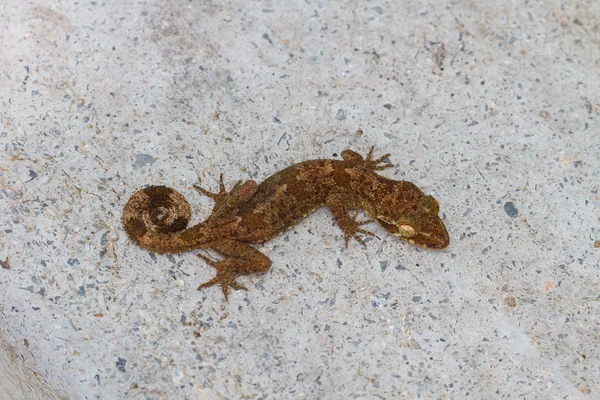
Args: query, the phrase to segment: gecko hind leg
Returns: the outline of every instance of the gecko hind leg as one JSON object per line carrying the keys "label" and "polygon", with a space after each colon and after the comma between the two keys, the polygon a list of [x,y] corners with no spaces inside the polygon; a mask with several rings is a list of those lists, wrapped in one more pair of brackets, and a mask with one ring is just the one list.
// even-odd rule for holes
{"label": "gecko hind leg", "polygon": [[212,279],[198,286],[198,290],[218,284],[220,285],[227,302],[228,300],[229,288],[236,290],[247,290],[246,287],[236,282],[235,278],[240,275],[245,275],[256,272],[265,272],[271,267],[271,260],[253,247],[243,242],[227,241],[209,247],[225,257],[219,261],[215,261],[201,254],[197,255],[216,269],[216,276]]}
{"label": "gecko hind leg", "polygon": [[193,185],[194,189],[195,189],[202,194],[212,199],[217,205],[223,202],[223,201],[227,196],[230,192],[232,192],[241,184],[241,180],[236,182],[232,190],[228,192],[225,187],[223,180],[223,175],[221,172],[219,180],[219,192],[212,192],[205,189],[200,186],[201,182],[201,179],[198,179],[198,183]]}
{"label": "gecko hind leg", "polygon": [[201,254],[196,255],[201,258],[208,264],[214,267],[217,271],[217,275],[212,279],[198,286],[197,290],[200,290],[205,287],[209,287],[218,284],[222,285],[222,290],[225,296],[226,300],[228,299],[228,286],[236,290],[248,290],[245,286],[238,284],[235,280],[235,275],[232,271],[227,269],[225,263],[226,260],[215,261]]}
{"label": "gecko hind leg", "polygon": [[219,213],[223,211],[237,206],[249,200],[253,196],[257,189],[258,185],[255,181],[251,180],[247,181],[242,184],[242,181],[237,181],[233,188],[229,191],[226,190],[223,180],[223,174],[220,174],[219,192],[211,192],[205,189],[200,186],[201,180],[199,179],[197,184],[193,185],[194,189],[213,200],[215,204],[213,208],[213,213]]}

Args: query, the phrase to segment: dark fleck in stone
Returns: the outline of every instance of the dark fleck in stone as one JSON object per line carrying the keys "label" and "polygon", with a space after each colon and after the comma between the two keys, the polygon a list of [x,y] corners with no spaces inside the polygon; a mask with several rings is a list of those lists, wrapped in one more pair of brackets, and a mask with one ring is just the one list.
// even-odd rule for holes
{"label": "dark fleck in stone", "polygon": [[567,335],[569,334],[564,333],[562,334],[558,334],[558,338],[563,339],[569,336]]}
{"label": "dark fleck in stone", "polygon": [[408,270],[408,269],[403,266],[404,265],[399,264],[394,268],[399,271]]}
{"label": "dark fleck in stone", "polygon": [[80,261],[76,258],[70,258],[67,262],[68,264],[72,266],[79,265],[80,263]]}
{"label": "dark fleck in stone", "polygon": [[338,110],[335,117],[337,120],[341,121],[346,119],[346,114],[344,110],[342,109],[338,109]]}
{"label": "dark fleck in stone", "polygon": [[379,262],[380,264],[381,270],[384,271],[386,270],[388,265],[388,261],[381,261]]}
{"label": "dark fleck in stone", "polygon": [[273,44],[272,41],[267,33],[263,34],[262,37],[268,41],[271,45]]}
{"label": "dark fleck in stone", "polygon": [[386,103],[383,107],[389,110],[391,110],[392,106],[392,105],[388,103],[387,105]]}
{"label": "dark fleck in stone", "polygon": [[417,302],[421,301],[422,297],[420,296],[413,296],[412,300],[413,302]]}
{"label": "dark fleck in stone", "polygon": [[101,237],[100,243],[102,247],[108,243],[108,236],[111,231],[109,230],[107,230]]}
{"label": "dark fleck in stone", "polygon": [[127,362],[127,360],[120,357],[118,357],[118,361],[116,363],[117,368],[118,366],[119,371],[124,372],[126,372],[125,366]]}
{"label": "dark fleck in stone", "polygon": [[279,118],[275,117],[273,117],[273,122],[280,123],[281,123],[281,120]]}
{"label": "dark fleck in stone", "polygon": [[518,209],[516,209],[513,202],[506,202],[504,205],[504,210],[509,217],[513,218],[517,216],[518,214]]}
{"label": "dark fleck in stone", "polygon": [[135,161],[132,165],[133,169],[136,170],[143,167],[147,165],[152,165],[154,162],[154,157],[151,156],[147,154],[138,154]]}
{"label": "dark fleck in stone", "polygon": [[591,104],[587,98],[585,100],[585,106],[588,112],[588,113],[592,113],[593,112],[593,108]]}
{"label": "dark fleck in stone", "polygon": [[29,169],[29,176],[31,178],[27,181],[25,182],[30,182],[38,177],[38,174],[34,171],[31,169]]}
{"label": "dark fleck in stone", "polygon": [[77,292],[78,295],[82,297],[85,297],[85,290],[84,286],[79,286],[79,290]]}

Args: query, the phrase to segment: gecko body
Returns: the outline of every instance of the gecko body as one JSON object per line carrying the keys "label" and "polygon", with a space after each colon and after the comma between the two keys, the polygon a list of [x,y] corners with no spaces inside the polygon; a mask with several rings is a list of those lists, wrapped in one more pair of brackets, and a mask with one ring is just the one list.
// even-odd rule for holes
{"label": "gecko body", "polygon": [[[382,162],[389,154],[373,160],[371,150],[366,158],[351,150],[342,151],[342,160],[325,159],[304,161],[276,173],[259,184],[254,181],[238,182],[231,191],[226,191],[221,175],[219,193],[210,192],[197,185],[193,186],[201,193],[212,198],[215,203],[212,213],[205,221],[186,229],[191,213],[190,205],[183,196],[173,189],[162,186],[152,186],[138,191],[131,198],[123,210],[123,223],[128,236],[143,248],[159,253],[177,253],[197,249],[212,249],[224,257],[217,262],[203,255],[198,255],[217,270],[215,278],[199,286],[197,290],[219,283],[227,300],[229,289],[246,289],[235,281],[236,276],[269,270],[272,261],[250,244],[265,242],[277,236],[320,207],[327,206],[332,212],[345,237],[346,247],[351,237],[365,245],[359,234],[374,235],[360,226],[375,221],[393,235],[411,244],[439,250],[449,245],[449,235],[439,216],[439,203],[410,182],[393,180],[380,176],[375,172],[393,166]],[[348,210],[363,209],[372,219],[359,221]]]}

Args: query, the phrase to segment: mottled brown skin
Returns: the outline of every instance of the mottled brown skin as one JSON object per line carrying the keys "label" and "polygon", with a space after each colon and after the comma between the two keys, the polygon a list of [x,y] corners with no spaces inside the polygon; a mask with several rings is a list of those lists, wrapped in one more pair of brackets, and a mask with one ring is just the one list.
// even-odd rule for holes
{"label": "mottled brown skin", "polygon": [[[328,206],[345,236],[346,247],[351,237],[365,245],[359,234],[374,235],[360,226],[375,221],[392,234],[412,244],[439,250],[449,245],[449,236],[439,216],[439,204],[434,198],[425,194],[410,182],[393,180],[380,176],[374,172],[393,166],[389,164],[381,165],[388,155],[372,160],[373,147],[366,158],[351,150],[342,151],[342,160],[310,160],[293,165],[275,174],[258,184],[254,181],[238,182],[230,192],[226,191],[221,177],[219,193],[211,193],[196,185],[196,190],[216,201],[212,213],[205,221],[186,229],[191,213],[190,206],[183,196],[174,190],[163,186],[148,187],[135,193],[124,208],[123,217],[124,227],[130,238],[142,247],[158,253],[175,253],[196,249],[211,249],[225,257],[217,262],[202,255],[197,255],[217,270],[215,278],[199,286],[197,290],[219,283],[227,300],[229,288],[246,289],[235,281],[235,276],[267,271],[272,261],[249,244],[267,241],[277,236],[320,207]],[[372,219],[361,222],[347,212],[352,209],[363,209]]]}

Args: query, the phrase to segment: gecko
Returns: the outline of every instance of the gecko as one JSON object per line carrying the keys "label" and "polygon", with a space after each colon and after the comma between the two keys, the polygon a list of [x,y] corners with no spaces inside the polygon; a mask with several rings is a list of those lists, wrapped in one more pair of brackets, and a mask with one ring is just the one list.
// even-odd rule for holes
{"label": "gecko", "polygon": [[[216,270],[216,277],[198,286],[197,290],[219,284],[227,302],[230,289],[248,290],[236,281],[237,276],[270,270],[272,260],[251,245],[266,242],[279,235],[322,206],[329,208],[344,235],[346,248],[351,238],[366,246],[365,242],[359,234],[376,236],[361,226],[374,221],[392,235],[414,245],[431,249],[441,249],[449,246],[449,235],[440,217],[438,200],[425,194],[411,182],[394,180],[381,176],[377,172],[394,166],[384,162],[391,154],[373,159],[373,146],[365,157],[349,149],[341,153],[342,159],[320,159],[304,161],[290,166],[270,176],[259,184],[255,180],[239,181],[227,192],[221,173],[219,192],[210,192],[200,186],[201,181],[194,185],[195,190],[215,201],[212,212],[204,221],[187,228],[191,215],[191,208],[184,196],[174,189],[163,186],[151,186],[138,190],[129,200],[123,210],[122,222],[129,238],[143,248],[158,253],[177,253],[198,249],[213,250],[221,256],[221,260],[214,260],[202,254],[197,255]],[[360,208],[371,218],[359,221],[357,215]]]}

